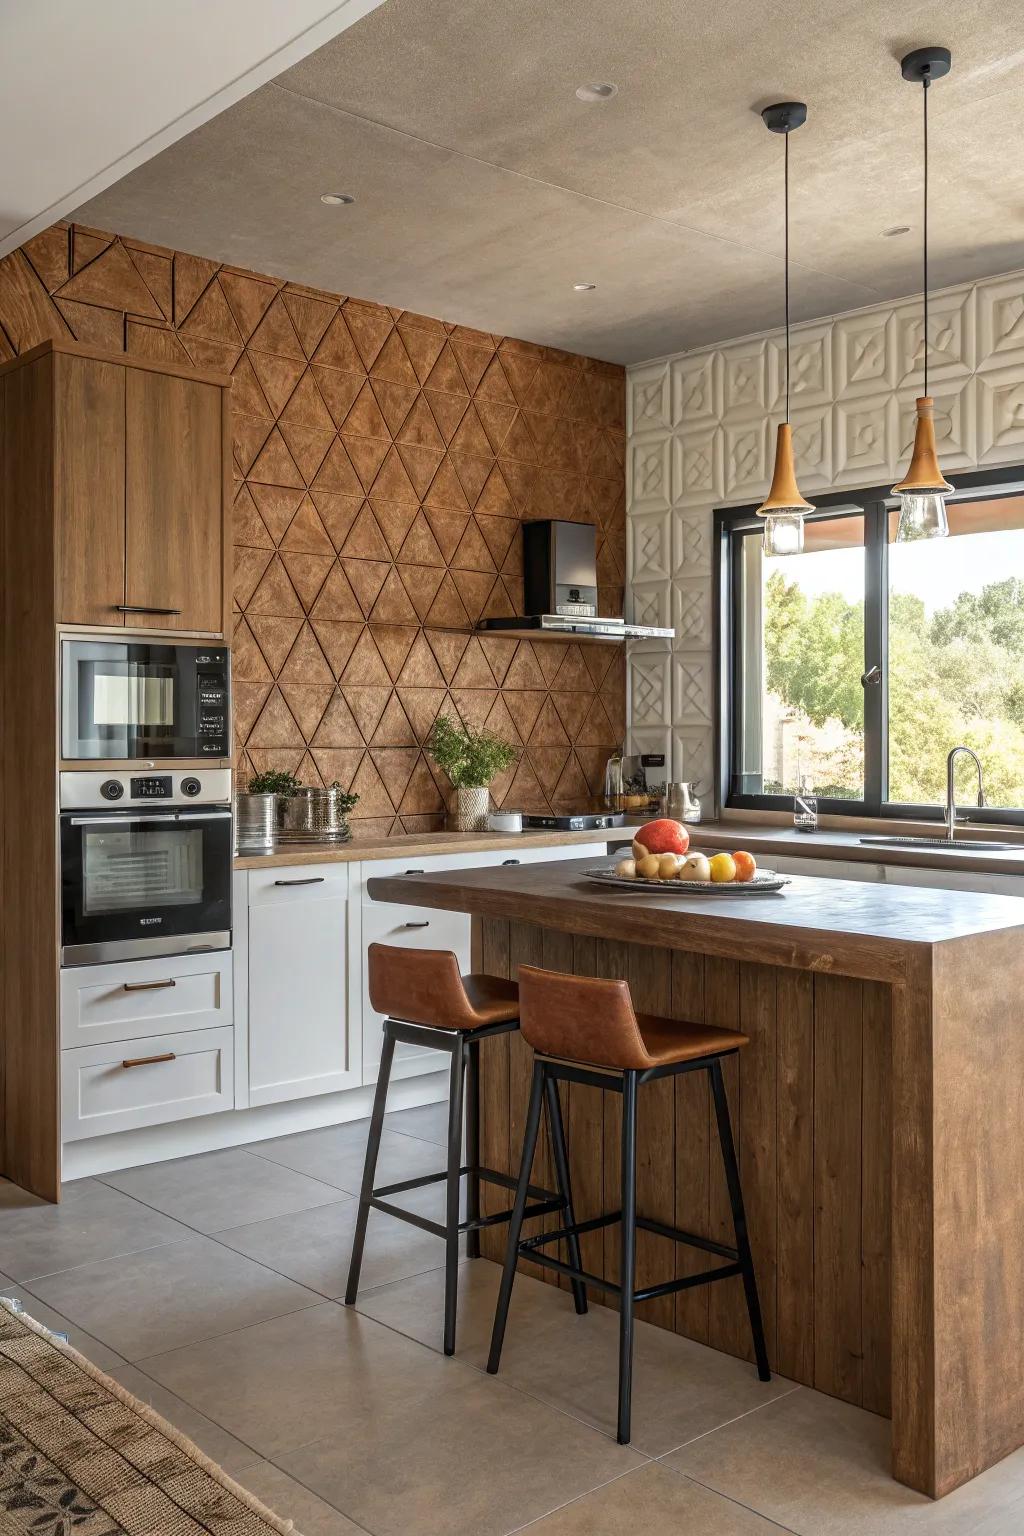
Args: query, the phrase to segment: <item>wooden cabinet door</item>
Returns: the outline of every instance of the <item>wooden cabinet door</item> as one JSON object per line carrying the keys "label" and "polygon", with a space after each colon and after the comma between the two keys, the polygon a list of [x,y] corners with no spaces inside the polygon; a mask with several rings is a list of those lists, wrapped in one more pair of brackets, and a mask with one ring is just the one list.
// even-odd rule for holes
{"label": "wooden cabinet door", "polygon": [[132,626],[223,633],[223,525],[222,390],[214,385],[129,367],[126,384],[126,606],[126,622]]}
{"label": "wooden cabinet door", "polygon": [[56,620],[70,624],[119,625],[125,620],[118,607],[125,603],[125,367],[115,363],[60,353],[54,355],[54,444]]}

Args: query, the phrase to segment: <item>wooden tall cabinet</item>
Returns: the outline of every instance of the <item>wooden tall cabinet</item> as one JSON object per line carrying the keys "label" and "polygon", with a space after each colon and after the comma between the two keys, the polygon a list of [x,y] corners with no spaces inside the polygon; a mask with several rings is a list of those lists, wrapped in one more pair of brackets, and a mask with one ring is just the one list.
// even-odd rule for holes
{"label": "wooden tall cabinet", "polygon": [[47,1199],[60,1198],[59,1021],[59,864],[57,802],[59,759],[58,626],[221,636],[230,634],[230,379],[95,350],[72,342],[49,342],[0,367],[0,1016],[0,1174]]}

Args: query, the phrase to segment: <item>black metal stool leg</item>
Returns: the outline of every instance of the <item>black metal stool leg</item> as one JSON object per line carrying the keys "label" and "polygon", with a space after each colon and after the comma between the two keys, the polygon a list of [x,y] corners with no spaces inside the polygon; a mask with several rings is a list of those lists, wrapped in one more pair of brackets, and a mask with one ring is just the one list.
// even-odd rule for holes
{"label": "black metal stool leg", "polygon": [[356,1301],[371,1198],[373,1191],[395,1043],[391,1020],[387,1019],[384,1024],[382,1052],[371,1118],[345,1299],[345,1304],[351,1306]]}
{"label": "black metal stool leg", "polygon": [[623,1072],[622,1109],[620,1295],[620,1329],[617,1439],[619,1443],[628,1444],[631,1436],[631,1398],[633,1351],[636,1229],[636,1179],[637,1073],[634,1069]]}
{"label": "black metal stool leg", "polygon": [[[546,1081],[546,1101],[553,1160],[555,1166],[557,1190],[564,1203],[564,1226],[571,1227],[576,1224],[572,1200],[569,1165],[558,1084],[554,1078],[549,1076]],[[588,1309],[586,1287],[581,1279],[574,1279],[571,1283],[577,1315],[586,1314]],[[578,1235],[574,1234],[567,1239],[568,1262],[576,1269],[583,1269]]]}
{"label": "black metal stool leg", "polygon": [[738,1257],[740,1264],[759,1378],[764,1382],[771,1379],[758,1292],[749,1240],[741,1185],[731,1127],[728,1104],[720,1060],[714,1060],[708,1067],[714,1099],[718,1131],[733,1219]]}
{"label": "black metal stool leg", "polygon": [[509,1221],[506,1252],[495,1316],[487,1365],[487,1372],[494,1375],[498,1370],[518,1258],[518,1248],[521,1237],[531,1172],[538,1138],[546,1072],[542,1062],[535,1059],[519,1174],[512,1214]]}
{"label": "black metal stool leg", "polygon": [[[466,1077],[465,1114],[466,1130],[466,1162],[470,1170],[467,1176],[467,1219],[472,1223],[480,1218],[480,1174],[471,1170],[479,1169],[480,1159],[480,1046],[479,1042],[470,1040],[465,1045]],[[467,1234],[467,1256],[472,1259],[480,1257],[480,1232],[471,1228]]]}
{"label": "black metal stool leg", "polygon": [[460,1205],[463,1127],[464,1043],[460,1034],[453,1037],[450,1081],[446,1189],[446,1240],[444,1326],[443,1349],[446,1356],[454,1355],[455,1346],[458,1283]]}

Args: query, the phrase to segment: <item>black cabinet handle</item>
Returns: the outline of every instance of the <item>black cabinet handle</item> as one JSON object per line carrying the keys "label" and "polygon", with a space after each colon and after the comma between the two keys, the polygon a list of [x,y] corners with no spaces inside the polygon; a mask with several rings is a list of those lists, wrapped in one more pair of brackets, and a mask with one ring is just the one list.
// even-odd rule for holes
{"label": "black cabinet handle", "polygon": [[503,866],[518,866],[521,861],[516,858],[511,858],[503,861]]}
{"label": "black cabinet handle", "polygon": [[115,611],[127,614],[142,614],[168,616],[176,616],[181,614],[182,610],[171,607],[157,607],[142,605],[123,605],[113,605]]}
{"label": "black cabinet handle", "polygon": [[414,869],[408,869],[403,872],[407,875],[424,873],[424,869]]}
{"label": "black cabinet handle", "polygon": [[423,929],[429,927],[429,920],[425,920],[423,921],[408,921],[403,926],[407,929]]}
{"label": "black cabinet handle", "polygon": [[294,879],[289,880],[277,879],[273,882],[276,887],[282,887],[305,886],[320,883],[324,883],[325,877],[310,877],[306,878]]}

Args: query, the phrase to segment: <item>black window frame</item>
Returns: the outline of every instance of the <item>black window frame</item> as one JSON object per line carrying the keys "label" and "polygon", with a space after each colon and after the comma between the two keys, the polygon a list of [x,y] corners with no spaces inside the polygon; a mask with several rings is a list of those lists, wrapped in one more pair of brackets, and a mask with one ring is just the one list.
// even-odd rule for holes
{"label": "black window frame", "polygon": [[[864,675],[877,665],[882,676],[878,685],[865,685],[864,796],[858,800],[817,796],[820,814],[900,821],[943,822],[944,806],[910,805],[886,801],[888,693],[888,514],[899,504],[887,486],[845,490],[815,497],[816,509],[809,522],[863,513],[865,530],[865,574]],[[739,788],[736,768],[741,737],[743,655],[739,629],[742,565],[738,556],[743,536],[764,527],[753,506],[714,509],[714,625],[718,687],[716,766],[718,804],[724,809],[793,811],[793,795],[752,793]],[[1024,494],[1024,465],[955,474],[956,486],[951,503]],[[957,805],[958,820],[988,825],[1024,826],[1024,809]]]}

